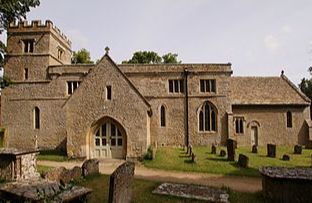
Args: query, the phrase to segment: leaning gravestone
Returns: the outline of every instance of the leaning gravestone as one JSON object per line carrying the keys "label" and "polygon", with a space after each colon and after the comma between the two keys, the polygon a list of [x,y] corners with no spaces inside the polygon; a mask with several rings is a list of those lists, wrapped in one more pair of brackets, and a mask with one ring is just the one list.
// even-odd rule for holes
{"label": "leaning gravestone", "polygon": [[99,174],[99,160],[97,159],[89,159],[85,161],[82,166],[82,173],[83,177],[86,177],[87,176]]}
{"label": "leaning gravestone", "polygon": [[213,144],[212,143],[211,150],[211,154],[216,154],[216,146]]}
{"label": "leaning gravestone", "polygon": [[227,139],[227,155],[228,153],[227,160],[230,161],[234,161],[235,159],[235,141],[231,139]]}
{"label": "leaning gravestone", "polygon": [[300,145],[295,145],[294,148],[294,154],[302,154],[302,146]]}
{"label": "leaning gravestone", "polygon": [[267,156],[270,157],[275,158],[276,156],[276,145],[274,144],[267,144]]}
{"label": "leaning gravestone", "polygon": [[258,151],[257,147],[258,146],[254,145],[252,147],[252,153],[257,153]]}
{"label": "leaning gravestone", "polygon": [[113,173],[110,177],[109,195],[109,199],[108,202],[111,203],[127,203],[131,202],[132,194],[132,184],[134,177],[135,164],[132,162],[127,161],[118,167]]}
{"label": "leaning gravestone", "polygon": [[249,159],[246,155],[240,154],[239,153],[238,164],[239,166],[243,168],[247,168],[248,167]]}

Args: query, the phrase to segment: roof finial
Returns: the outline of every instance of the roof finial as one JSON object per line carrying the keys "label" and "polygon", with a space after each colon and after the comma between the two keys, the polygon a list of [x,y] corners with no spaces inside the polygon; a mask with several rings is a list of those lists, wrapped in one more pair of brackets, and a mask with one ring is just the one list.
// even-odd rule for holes
{"label": "roof finial", "polygon": [[281,76],[284,76],[284,70],[281,71]]}
{"label": "roof finial", "polygon": [[105,48],[105,55],[108,55],[110,50],[110,49],[107,45]]}

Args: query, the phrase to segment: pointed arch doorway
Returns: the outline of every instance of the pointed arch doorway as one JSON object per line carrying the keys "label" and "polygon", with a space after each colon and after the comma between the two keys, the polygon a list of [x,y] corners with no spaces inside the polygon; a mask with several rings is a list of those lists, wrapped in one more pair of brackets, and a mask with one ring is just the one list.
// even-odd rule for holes
{"label": "pointed arch doorway", "polygon": [[127,144],[126,135],[124,128],[116,121],[110,118],[105,118],[98,121],[95,128],[94,129],[93,134],[91,137],[90,143],[92,147],[91,148],[91,157],[94,158],[106,158],[121,159],[125,159],[126,157],[126,148]]}

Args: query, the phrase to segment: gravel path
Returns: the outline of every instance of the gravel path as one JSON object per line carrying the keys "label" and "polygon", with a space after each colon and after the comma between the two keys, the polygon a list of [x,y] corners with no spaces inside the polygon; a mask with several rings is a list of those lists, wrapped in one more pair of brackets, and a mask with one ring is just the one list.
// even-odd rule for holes
{"label": "gravel path", "polygon": [[[213,174],[190,172],[166,171],[164,170],[147,168],[140,164],[136,164],[135,177],[141,179],[164,182],[187,183],[212,186],[219,187],[225,186],[230,188],[233,190],[241,192],[256,192],[261,190],[262,188],[261,178],[253,177],[230,176],[226,176]],[[124,161],[120,160],[113,160],[100,160],[100,173],[109,175]],[[56,167],[64,166],[66,168],[72,168],[75,166],[81,166],[83,162],[64,162],[42,161],[38,161],[38,164],[47,166]]]}

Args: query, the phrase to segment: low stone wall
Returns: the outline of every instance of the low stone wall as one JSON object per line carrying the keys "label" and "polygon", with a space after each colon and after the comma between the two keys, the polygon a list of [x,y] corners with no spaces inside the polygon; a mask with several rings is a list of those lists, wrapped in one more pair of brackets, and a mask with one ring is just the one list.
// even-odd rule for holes
{"label": "low stone wall", "polygon": [[262,184],[263,192],[265,196],[268,200],[270,202],[297,203],[302,202],[311,202],[312,198],[312,168],[296,168],[274,167],[264,167],[259,170],[262,176]]}

